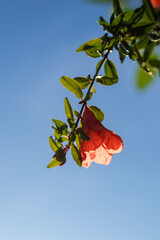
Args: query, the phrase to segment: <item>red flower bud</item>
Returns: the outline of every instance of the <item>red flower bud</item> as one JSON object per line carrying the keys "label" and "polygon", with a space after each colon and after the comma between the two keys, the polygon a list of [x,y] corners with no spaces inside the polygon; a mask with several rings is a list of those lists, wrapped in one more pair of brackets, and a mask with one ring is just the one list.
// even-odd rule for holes
{"label": "red flower bud", "polygon": [[113,132],[105,128],[96,118],[93,112],[87,107],[86,106],[83,115],[84,125],[83,129],[86,133],[89,136],[90,140],[82,140],[80,147],[81,154],[82,160],[82,166],[88,168],[92,162],[93,161],[97,163],[102,164],[108,165],[111,161],[113,154],[121,152],[123,148],[123,142],[121,138]]}
{"label": "red flower bud", "polygon": [[156,8],[160,7],[160,0],[150,0],[151,3],[154,8]]}

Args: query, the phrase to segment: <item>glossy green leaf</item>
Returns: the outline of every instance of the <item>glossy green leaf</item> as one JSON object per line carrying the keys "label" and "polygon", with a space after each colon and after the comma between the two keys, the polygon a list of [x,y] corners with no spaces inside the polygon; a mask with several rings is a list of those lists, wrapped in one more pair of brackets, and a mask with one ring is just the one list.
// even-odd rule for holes
{"label": "glossy green leaf", "polygon": [[49,142],[51,149],[55,152],[60,148],[60,144],[54,141],[51,135],[49,138]]}
{"label": "glossy green leaf", "polygon": [[81,117],[79,112],[75,110],[73,112],[76,117]]}
{"label": "glossy green leaf", "polygon": [[67,118],[69,118],[73,120],[74,120],[72,107],[67,97],[66,96],[64,104],[65,106],[65,111]]}
{"label": "glossy green leaf", "polygon": [[108,59],[105,63],[104,67],[106,78],[111,79],[115,79],[114,82],[115,83],[119,82],[118,81],[118,75],[117,70],[114,64],[111,60]]}
{"label": "glossy green leaf", "polygon": [[98,39],[93,39],[89,41],[86,42],[80,46],[77,50],[77,52],[79,52],[89,50],[94,47],[98,46],[102,44],[102,39],[100,38],[96,38]]}
{"label": "glossy green leaf", "polygon": [[67,119],[70,129],[73,130],[75,126],[75,125],[74,121],[70,118]]}
{"label": "glossy green leaf", "polygon": [[[57,128],[56,129],[54,128],[55,129],[54,134],[56,137],[57,138],[61,137],[63,135],[67,135],[67,133],[68,125],[65,123],[59,120],[53,119],[52,120],[56,126]],[[60,135],[59,137],[57,136]]]}
{"label": "glossy green leaf", "polygon": [[70,146],[73,144],[76,138],[76,135],[74,131],[72,131],[69,136],[69,137],[68,141]]}
{"label": "glossy green leaf", "polygon": [[55,156],[52,161],[48,164],[47,168],[52,168],[58,166],[64,162],[65,161],[59,161]]}
{"label": "glossy green leaf", "polygon": [[119,0],[113,0],[113,7],[115,15],[117,16],[123,12],[121,8]]}
{"label": "glossy green leaf", "polygon": [[149,41],[148,37],[146,35],[142,37],[141,37],[139,41],[138,40],[137,45],[138,49],[144,49],[147,45]]}
{"label": "glossy green leaf", "polygon": [[145,14],[148,19],[152,22],[156,20],[156,14],[154,8],[153,8],[151,3],[150,0],[143,0],[143,3],[146,5],[145,10]]}
{"label": "glossy green leaf", "polygon": [[100,68],[103,61],[104,60],[100,60],[97,64],[96,67],[96,71]]}
{"label": "glossy green leaf", "polygon": [[94,93],[96,93],[96,91],[93,85],[92,84],[91,91]]}
{"label": "glossy green leaf", "polygon": [[89,108],[94,114],[97,119],[101,122],[102,122],[104,118],[104,114],[102,110],[95,106],[90,106]]}
{"label": "glossy green leaf", "polygon": [[78,82],[82,90],[83,89],[84,89],[88,87],[90,83],[90,80],[86,77],[75,77],[74,79]]}
{"label": "glossy green leaf", "polygon": [[58,139],[58,143],[59,141],[60,143],[68,141],[68,138],[66,137],[61,137]]}
{"label": "glossy green leaf", "polygon": [[125,17],[125,12],[120,14],[115,18],[114,19],[112,22],[111,26],[112,28],[115,27],[118,32],[119,27],[121,27],[123,21],[124,15]]}
{"label": "glossy green leaf", "polygon": [[48,164],[47,168],[52,168],[60,165],[64,163],[65,163],[66,159],[66,154],[65,154],[63,149],[61,148],[59,148],[56,152],[56,153],[53,157],[51,162]]}
{"label": "glossy green leaf", "polygon": [[90,140],[90,139],[86,133],[84,132],[83,128],[80,127],[76,129],[76,133],[80,134],[81,138],[85,140]]}
{"label": "glossy green leaf", "polygon": [[77,133],[76,135],[76,139],[77,149],[80,150],[81,138],[80,134]]}
{"label": "glossy green leaf", "polygon": [[148,61],[148,60],[150,57],[153,51],[155,44],[153,42],[149,42],[144,51],[143,58],[143,59],[145,62]]}
{"label": "glossy green leaf", "polygon": [[111,23],[109,23],[102,17],[100,17],[100,21],[96,21],[104,28],[104,32],[106,30],[107,31],[111,33],[112,33],[112,28],[110,24]]}
{"label": "glossy green leaf", "polygon": [[85,52],[88,56],[93,58],[97,58],[101,56],[102,56],[102,45],[98,46],[97,46],[85,51]]}
{"label": "glossy green leaf", "polygon": [[80,153],[75,145],[72,145],[71,149],[71,153],[74,160],[80,168],[82,165],[82,159]]}
{"label": "glossy green leaf", "polygon": [[106,50],[110,48],[111,50],[115,44],[117,39],[115,38],[108,38],[108,42],[105,44],[104,49]]}
{"label": "glossy green leaf", "polygon": [[122,64],[125,58],[126,54],[124,54],[122,48],[121,50],[121,46],[120,45],[119,49],[118,53],[119,51],[119,57]]}
{"label": "glossy green leaf", "polygon": [[62,135],[60,131],[59,133],[59,130],[56,128],[54,128],[54,135],[57,141]]}
{"label": "glossy green leaf", "polygon": [[135,10],[131,17],[128,21],[128,24],[132,25],[135,24],[142,19],[143,15],[144,15],[145,5],[143,5],[139,8],[135,9]]}
{"label": "glossy green leaf", "polygon": [[88,101],[92,98],[93,94],[92,92],[89,92],[85,98],[84,101]]}
{"label": "glossy green leaf", "polygon": [[138,58],[137,54],[132,48],[126,41],[122,41],[120,44],[120,49],[124,55],[128,55],[132,61],[133,60],[134,60]]}
{"label": "glossy green leaf", "polygon": [[136,79],[137,81],[137,87],[141,90],[145,89],[147,87],[152,83],[154,78],[150,75],[145,72],[145,71],[140,68],[139,67]]}
{"label": "glossy green leaf", "polygon": [[62,128],[60,127],[64,128],[67,128],[67,124],[60,120],[52,119],[52,120],[55,124],[57,128]]}
{"label": "glossy green leaf", "polygon": [[153,29],[156,25],[156,23],[148,23],[150,24],[143,23],[139,23],[141,24],[136,24],[134,28],[133,26],[131,29],[131,34],[132,36],[136,36],[138,37],[142,36],[146,34]]}
{"label": "glossy green leaf", "polygon": [[159,60],[155,58],[151,59],[150,59],[149,63],[151,66],[156,68],[160,70],[160,60]]}
{"label": "glossy green leaf", "polygon": [[98,75],[96,78],[96,82],[100,84],[101,85],[110,86],[117,83],[118,81],[118,79],[116,78],[112,78],[101,75]]}
{"label": "glossy green leaf", "polygon": [[61,77],[60,81],[62,85],[70,91],[74,93],[75,94],[77,98],[81,98],[83,97],[83,93],[80,87],[80,86],[77,81],[69,77],[65,76]]}

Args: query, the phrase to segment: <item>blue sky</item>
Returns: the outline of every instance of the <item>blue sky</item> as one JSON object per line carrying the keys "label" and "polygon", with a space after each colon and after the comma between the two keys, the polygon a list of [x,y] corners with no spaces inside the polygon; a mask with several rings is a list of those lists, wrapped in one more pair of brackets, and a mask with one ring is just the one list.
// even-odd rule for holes
{"label": "blue sky", "polygon": [[54,240],[98,240],[143,240],[159,240],[160,232],[160,177],[159,173],[160,167],[160,114],[159,110],[160,94],[160,84],[158,76],[154,81],[152,85],[144,91],[139,91],[136,86],[135,81],[137,65],[126,59],[125,64],[121,65],[116,53],[111,53],[111,58],[117,67],[119,74],[119,83],[111,87],[103,87],[95,85],[97,92],[91,102],[105,112],[104,126],[118,134],[122,137],[125,147],[121,153],[114,156],[110,165],[106,166],[93,164],[89,169],[79,168],[74,162],[68,152],[67,157],[67,162],[65,166],[51,169],[46,168],[53,154],[47,141],[52,132],[52,118],[60,119],[65,121],[64,104],[64,99],[67,95],[74,109],[79,109],[78,100],[61,85],[59,80],[62,75],[73,77],[94,74],[97,59],[92,59],[83,53],[76,53],[76,48],[86,41],[101,36],[103,32],[96,22],[100,15],[107,17],[110,11],[108,7],[104,5],[89,4],[81,0],[56,1],[46,0],[18,0],[0,0],[0,29],[1,33],[0,44],[0,99],[1,119],[0,130],[1,134],[0,141],[1,148],[0,175],[0,239],[7,240]]}

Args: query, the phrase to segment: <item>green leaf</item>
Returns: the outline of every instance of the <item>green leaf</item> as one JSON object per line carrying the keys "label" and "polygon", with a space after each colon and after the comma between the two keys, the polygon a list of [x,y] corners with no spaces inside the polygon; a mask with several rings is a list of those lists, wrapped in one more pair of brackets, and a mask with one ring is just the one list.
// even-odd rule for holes
{"label": "green leaf", "polygon": [[89,92],[85,98],[84,101],[88,101],[92,98],[93,94],[92,92]]}
{"label": "green leaf", "polygon": [[68,138],[66,137],[61,137],[58,139],[58,143],[59,141],[60,143],[68,141]]}
{"label": "green leaf", "polygon": [[94,93],[96,93],[96,91],[93,85],[92,84],[91,91]]}
{"label": "green leaf", "polygon": [[81,117],[79,112],[75,110],[73,111],[75,116],[80,118]]}
{"label": "green leaf", "polygon": [[154,59],[150,59],[149,63],[151,66],[156,68],[160,70],[160,60],[156,59],[152,58]]}
{"label": "green leaf", "polygon": [[109,24],[106,20],[105,21],[103,17],[100,17],[100,21],[97,21],[100,25],[101,26],[104,28],[104,32],[106,30],[107,31],[111,33],[112,33],[112,29],[110,23]]}
{"label": "green leaf", "polygon": [[123,19],[126,13],[127,12],[124,12],[120,14],[112,21],[111,27],[113,28],[114,26],[117,31],[119,30],[119,29],[122,25]]}
{"label": "green leaf", "polygon": [[90,139],[86,133],[84,132],[83,128],[80,127],[76,129],[76,133],[79,134],[80,134],[81,138],[85,140],[90,140]]}
{"label": "green leaf", "polygon": [[59,161],[55,156],[52,161],[48,164],[47,168],[52,168],[58,166],[63,163],[63,161]]}
{"label": "green leaf", "polygon": [[74,121],[73,112],[71,105],[67,97],[66,96],[64,104],[65,106],[65,111],[67,118],[69,118]]}
{"label": "green leaf", "polygon": [[138,58],[137,54],[127,42],[123,40],[120,44],[120,49],[124,55],[128,55],[132,61],[133,60],[134,60]]}
{"label": "green leaf", "polygon": [[51,135],[49,138],[49,142],[51,149],[55,152],[60,148],[60,144],[54,141]]}
{"label": "green leaf", "polygon": [[59,148],[56,152],[56,153],[53,157],[51,162],[48,164],[47,168],[52,168],[60,165],[64,163],[65,163],[66,159],[65,155],[66,156],[67,155],[63,152],[65,151],[61,148]]}
{"label": "green leaf", "polygon": [[74,121],[70,118],[67,119],[70,129],[73,130],[75,126],[75,125]]}
{"label": "green leaf", "polygon": [[72,145],[71,149],[71,153],[74,160],[80,168],[82,165],[82,159],[80,153],[75,145]]}
{"label": "green leaf", "polygon": [[103,61],[104,60],[101,60],[97,63],[96,68],[96,72],[98,70],[101,65]]}
{"label": "green leaf", "polygon": [[69,140],[68,140],[70,147],[72,145],[76,138],[76,135],[74,131],[72,131],[69,136]]}
{"label": "green leaf", "polygon": [[53,119],[52,120],[55,124],[57,128],[56,130],[54,127],[53,128],[55,129],[54,134],[55,135],[57,139],[63,135],[67,135],[67,133],[68,125],[65,123],[59,120]]}
{"label": "green leaf", "polygon": [[149,64],[152,66],[154,71],[158,70],[159,72],[159,77],[160,75],[160,59],[159,61],[156,57],[154,58],[153,58],[149,60]]}
{"label": "green leaf", "polygon": [[97,46],[85,51],[85,52],[89,57],[96,58],[100,57],[102,54],[102,45],[98,46]]}
{"label": "green leaf", "polygon": [[62,134],[60,133],[58,129],[54,128],[54,127],[53,125],[54,131],[54,135],[56,140],[59,140],[57,139],[61,138]]}
{"label": "green leaf", "polygon": [[153,8],[151,3],[150,0],[143,0],[143,2],[146,6],[145,9],[146,17],[152,22],[156,20],[156,16],[154,8]]}
{"label": "green leaf", "polygon": [[135,10],[131,17],[128,21],[128,24],[132,25],[138,23],[136,22],[140,21],[144,14],[145,6],[146,5],[143,5],[139,8],[135,9]]}
{"label": "green leaf", "polygon": [[89,50],[94,47],[98,46],[102,44],[102,39],[100,38],[96,38],[98,39],[93,39],[89,41],[86,42],[80,46],[77,50],[77,52],[81,52],[84,51]]}
{"label": "green leaf", "polygon": [[80,86],[77,81],[69,77],[65,76],[61,77],[60,81],[62,85],[70,91],[74,93],[75,94],[77,98],[81,98],[83,97],[83,93],[80,87]]}
{"label": "green leaf", "polygon": [[117,16],[123,12],[120,6],[119,0],[113,0],[113,7],[115,15]]}
{"label": "green leaf", "polygon": [[102,122],[104,118],[104,114],[103,111],[98,108],[99,107],[94,106],[90,106],[89,108],[94,114],[97,119],[101,122]]}
{"label": "green leaf", "polygon": [[141,37],[139,41],[138,40],[137,45],[138,49],[144,49],[147,45],[149,41],[146,35],[142,37]]}
{"label": "green leaf", "polygon": [[148,60],[150,57],[153,51],[155,44],[153,42],[149,42],[144,51],[143,58],[143,59],[145,62],[148,61]]}
{"label": "green leaf", "polygon": [[88,87],[90,83],[90,80],[86,77],[75,77],[74,79],[78,82],[82,90],[83,89],[84,89]]}
{"label": "green leaf", "polygon": [[125,58],[126,54],[124,54],[122,49],[121,48],[121,44],[119,47],[119,57],[122,64]]}
{"label": "green leaf", "polygon": [[96,82],[100,84],[101,85],[110,86],[117,83],[118,81],[118,79],[116,78],[112,78],[101,75],[98,75],[96,78]]}
{"label": "green leaf", "polygon": [[137,78],[137,87],[141,90],[142,90],[149,86],[152,82],[154,78],[150,75],[146,73],[143,69],[139,68],[138,71],[137,76],[136,80]]}
{"label": "green leaf", "polygon": [[60,120],[52,119],[52,120],[55,124],[57,128],[67,128],[68,127],[67,124]]}
{"label": "green leaf", "polygon": [[80,134],[76,134],[76,142],[78,150],[80,150],[81,139]]}
{"label": "green leaf", "polygon": [[93,39],[81,45],[77,50],[77,52],[85,51],[86,54],[91,57],[96,58],[102,55],[102,49],[103,37],[101,38]]}
{"label": "green leaf", "polygon": [[117,40],[116,38],[108,38],[108,42],[105,44],[104,49],[106,50],[110,48],[111,50],[113,48]]}
{"label": "green leaf", "polygon": [[118,75],[117,70],[114,64],[111,60],[108,59],[105,63],[104,67],[106,78],[111,79],[115,80],[114,81],[114,83],[117,83],[118,81]]}
{"label": "green leaf", "polygon": [[148,23],[150,24],[143,23],[139,23],[141,24],[136,24],[134,28],[133,26],[131,29],[131,34],[132,36],[136,36],[138,37],[142,36],[146,34],[153,29],[154,29],[154,28],[156,25],[156,23]]}

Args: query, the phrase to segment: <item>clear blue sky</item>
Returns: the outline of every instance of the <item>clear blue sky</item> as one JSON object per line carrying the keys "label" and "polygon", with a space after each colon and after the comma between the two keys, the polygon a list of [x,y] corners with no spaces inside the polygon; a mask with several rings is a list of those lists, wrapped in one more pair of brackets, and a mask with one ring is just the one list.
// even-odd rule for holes
{"label": "clear blue sky", "polygon": [[118,69],[120,79],[117,85],[110,87],[95,86],[97,92],[91,103],[101,108],[105,112],[104,126],[118,134],[122,137],[125,147],[121,153],[114,156],[109,166],[92,164],[89,169],[79,168],[68,153],[66,166],[50,169],[46,168],[53,154],[48,143],[48,138],[52,133],[52,117],[65,121],[64,106],[64,99],[67,95],[75,110],[79,108],[77,99],[60,84],[59,80],[62,75],[73,77],[94,74],[97,59],[92,59],[83,53],[76,53],[77,47],[86,41],[103,35],[102,30],[96,22],[100,15],[107,17],[110,9],[103,5],[89,4],[82,0],[55,1],[51,0],[1,0],[0,5],[0,107],[1,111],[0,140],[0,239],[5,240],[118,240],[159,240],[160,234],[160,134],[160,113],[159,109],[160,97],[160,83],[158,77],[151,86],[142,92],[136,88],[135,75],[137,65],[127,60],[124,65],[120,65],[118,57],[113,51],[111,57]]}

